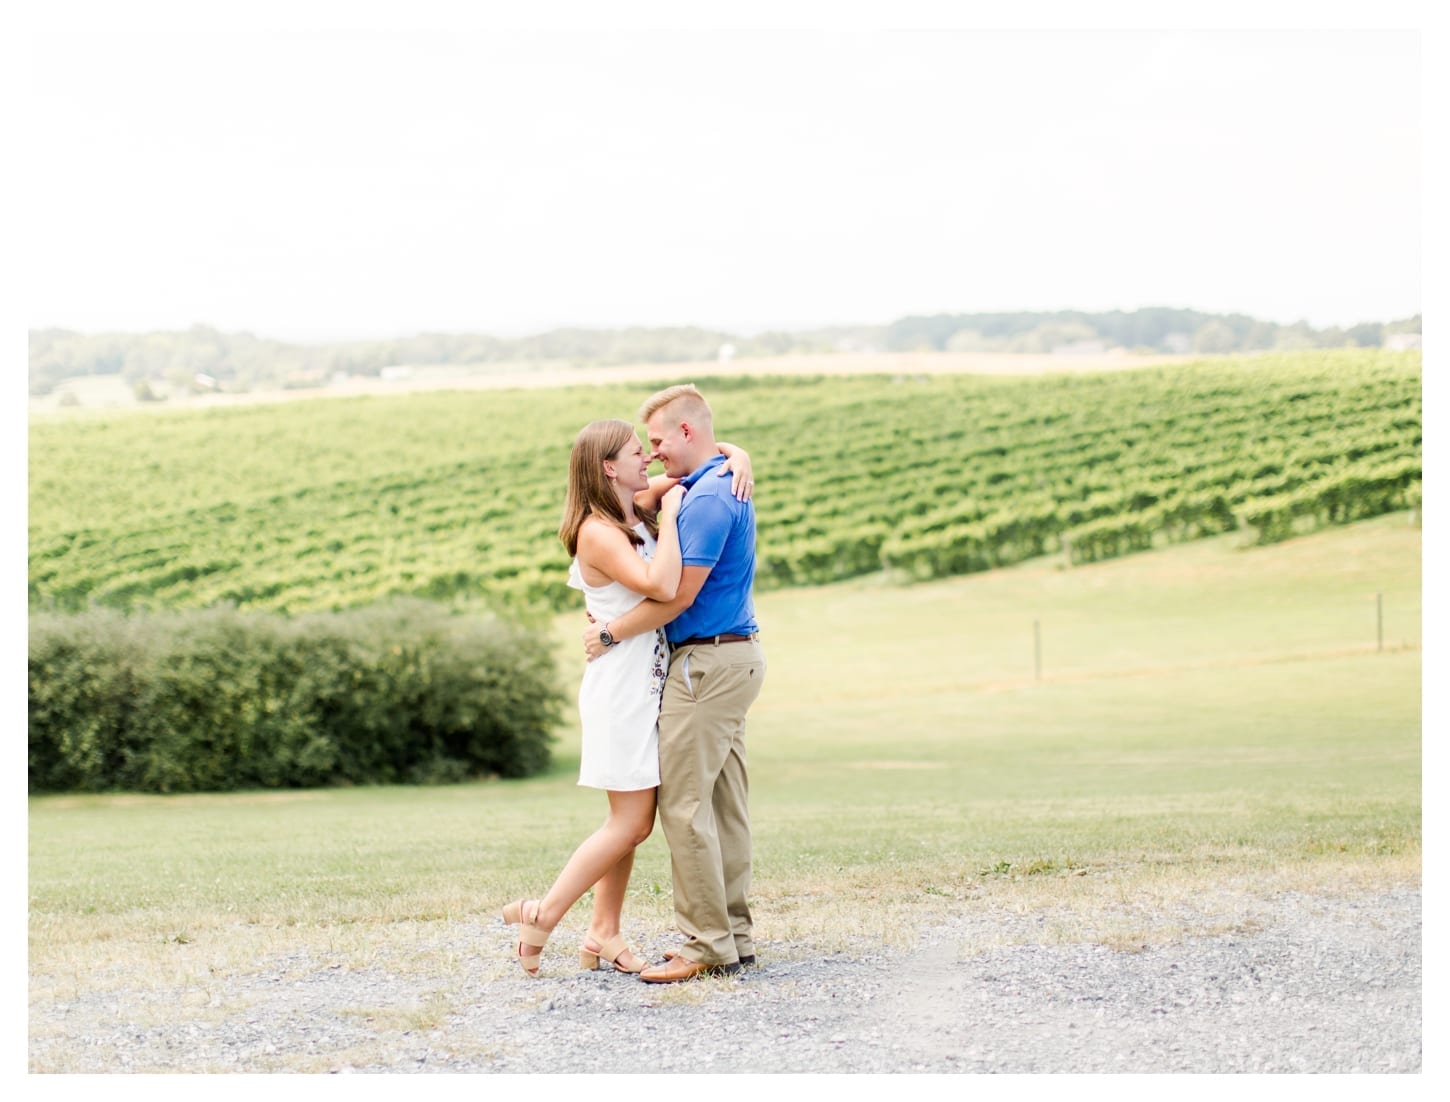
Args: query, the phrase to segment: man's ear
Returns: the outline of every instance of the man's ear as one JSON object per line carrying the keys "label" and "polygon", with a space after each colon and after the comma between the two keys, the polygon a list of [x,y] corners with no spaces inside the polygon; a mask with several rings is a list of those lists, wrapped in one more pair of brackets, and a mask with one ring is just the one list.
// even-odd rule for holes
{"label": "man's ear", "polygon": [[695,434],[692,425],[686,421],[680,422],[680,432],[687,441],[691,440]]}

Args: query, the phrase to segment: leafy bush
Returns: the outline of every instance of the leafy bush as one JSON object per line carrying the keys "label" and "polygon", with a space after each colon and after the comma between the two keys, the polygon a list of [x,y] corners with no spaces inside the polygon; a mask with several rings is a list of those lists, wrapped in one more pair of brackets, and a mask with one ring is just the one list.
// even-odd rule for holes
{"label": "leafy bush", "polygon": [[31,792],[118,790],[172,792],[376,783],[433,783],[480,775],[525,776],[548,764],[548,743],[562,704],[550,649],[541,636],[498,620],[458,615],[423,601],[399,601],[382,606],[292,618],[227,609],[131,616],[99,608],[77,615],[32,615],[29,644],[29,783]]}

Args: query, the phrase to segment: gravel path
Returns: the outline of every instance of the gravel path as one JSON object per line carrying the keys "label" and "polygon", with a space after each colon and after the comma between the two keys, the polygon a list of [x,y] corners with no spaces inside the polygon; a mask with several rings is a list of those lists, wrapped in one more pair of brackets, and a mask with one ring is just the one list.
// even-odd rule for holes
{"label": "gravel path", "polygon": [[[220,978],[202,1000],[182,989],[92,993],[30,1009],[31,1071],[604,1072],[1197,1072],[1420,1072],[1422,1052],[1421,893],[1403,889],[1368,896],[1324,897],[1288,893],[1235,903],[1233,932],[1121,949],[1048,937],[1042,916],[968,905],[926,934],[911,952],[819,957],[800,945],[761,944],[761,964],[740,976],[659,988],[620,974],[572,972],[568,939],[546,951],[542,981],[491,965],[473,976],[421,975],[401,949],[382,949],[364,965],[297,955],[259,962],[259,969]],[[508,929],[485,921],[438,926],[439,944],[410,950],[495,962],[510,949]],[[668,940],[646,946],[656,957]]]}

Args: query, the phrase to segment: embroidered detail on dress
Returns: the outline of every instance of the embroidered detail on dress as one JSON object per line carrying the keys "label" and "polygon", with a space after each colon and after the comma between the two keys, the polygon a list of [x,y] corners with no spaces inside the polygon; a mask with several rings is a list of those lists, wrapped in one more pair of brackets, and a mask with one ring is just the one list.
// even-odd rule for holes
{"label": "embroidered detail on dress", "polygon": [[668,650],[665,634],[662,628],[657,628],[655,632],[653,664],[651,671],[650,694],[656,696],[661,696],[668,670]]}

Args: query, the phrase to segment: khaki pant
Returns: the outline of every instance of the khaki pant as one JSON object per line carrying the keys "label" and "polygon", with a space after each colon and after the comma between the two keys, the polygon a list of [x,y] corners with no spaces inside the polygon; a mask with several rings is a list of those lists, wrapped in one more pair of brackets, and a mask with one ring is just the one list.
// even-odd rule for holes
{"label": "khaki pant", "polygon": [[659,816],[670,851],[676,923],[687,939],[680,952],[688,959],[707,964],[728,964],[755,952],[747,897],[751,874],[751,840],[748,809],[748,782],[744,739],[746,713],[759,694],[767,666],[758,641],[683,646],[672,654],[661,706],[659,737],[660,769]]}

